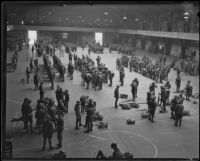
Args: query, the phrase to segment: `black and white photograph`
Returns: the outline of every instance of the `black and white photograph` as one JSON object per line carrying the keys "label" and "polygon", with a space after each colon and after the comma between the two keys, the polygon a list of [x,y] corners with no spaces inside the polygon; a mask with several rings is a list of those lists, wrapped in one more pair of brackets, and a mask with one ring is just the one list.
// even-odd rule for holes
{"label": "black and white photograph", "polygon": [[199,160],[199,1],[120,1],[41,1],[9,1],[1,3],[1,122],[1,156],[2,160],[30,160],[34,159],[41,160],[47,159],[52,160],[81,159],[110,160],[156,160]]}

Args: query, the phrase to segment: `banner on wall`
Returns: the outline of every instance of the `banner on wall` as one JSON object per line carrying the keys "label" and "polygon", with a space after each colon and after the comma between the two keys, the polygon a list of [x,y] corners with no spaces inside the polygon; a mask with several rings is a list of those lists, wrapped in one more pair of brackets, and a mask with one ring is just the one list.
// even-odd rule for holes
{"label": "banner on wall", "polygon": [[67,39],[68,37],[68,33],[61,33],[63,39]]}

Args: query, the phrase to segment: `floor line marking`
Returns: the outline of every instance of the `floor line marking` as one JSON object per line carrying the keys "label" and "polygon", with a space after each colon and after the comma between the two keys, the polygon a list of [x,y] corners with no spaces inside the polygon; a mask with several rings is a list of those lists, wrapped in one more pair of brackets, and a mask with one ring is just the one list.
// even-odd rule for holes
{"label": "floor line marking", "polygon": [[93,135],[89,134],[88,136],[102,140],[107,140],[104,138]]}
{"label": "floor line marking", "polygon": [[106,132],[110,133],[113,132],[117,132],[129,134],[134,135],[141,137],[153,145],[155,152],[154,157],[152,158],[156,158],[158,154],[158,150],[157,146],[152,142],[154,141],[152,141],[146,137],[140,134],[132,132],[124,131],[103,131],[102,133]]}

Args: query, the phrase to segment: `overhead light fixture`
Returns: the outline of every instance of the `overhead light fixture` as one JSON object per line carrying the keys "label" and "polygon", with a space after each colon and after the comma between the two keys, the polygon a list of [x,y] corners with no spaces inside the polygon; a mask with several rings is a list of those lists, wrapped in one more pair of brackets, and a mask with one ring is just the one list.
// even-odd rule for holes
{"label": "overhead light fixture", "polygon": [[101,19],[97,18],[97,22],[98,21]]}
{"label": "overhead light fixture", "polygon": [[34,21],[31,21],[32,24]]}
{"label": "overhead light fixture", "polygon": [[138,21],[138,18],[136,18],[135,21]]}
{"label": "overhead light fixture", "polygon": [[23,19],[21,23],[23,26],[24,22]]}
{"label": "overhead light fixture", "polygon": [[127,18],[128,17],[124,16],[123,19],[126,20]]}
{"label": "overhead light fixture", "polygon": [[50,15],[51,15],[51,12],[47,13]]}
{"label": "overhead light fixture", "polygon": [[109,21],[112,22],[112,19]]}
{"label": "overhead light fixture", "polygon": [[106,12],[104,12],[104,15],[108,15],[108,13]]}
{"label": "overhead light fixture", "polygon": [[185,16],[189,16],[190,15],[189,12],[185,12],[184,15]]}

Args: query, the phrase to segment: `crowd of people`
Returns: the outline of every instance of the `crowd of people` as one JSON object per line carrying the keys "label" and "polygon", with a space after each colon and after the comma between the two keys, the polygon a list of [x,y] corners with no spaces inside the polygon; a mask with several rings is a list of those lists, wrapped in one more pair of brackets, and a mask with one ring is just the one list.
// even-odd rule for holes
{"label": "crowd of people", "polygon": [[90,44],[88,45],[88,49],[89,55],[91,51],[94,53],[103,54],[104,50],[104,46],[99,44],[100,43],[93,43],[95,44]]}
{"label": "crowd of people", "polygon": [[191,76],[199,75],[199,63],[195,63],[192,61],[190,61],[182,60],[180,64],[180,67],[181,71],[185,73],[186,74],[193,75]]}
{"label": "crowd of people", "polygon": [[[30,70],[28,66],[26,71],[27,79],[27,83],[29,83],[30,73],[35,72],[34,78],[35,90],[39,90],[40,99],[37,102],[36,109],[32,109],[31,104],[32,101],[28,98],[25,98],[21,108],[22,117],[13,119],[12,121],[18,121],[20,120],[24,122],[24,128],[28,134],[30,127],[30,132],[33,132],[33,111],[35,110],[36,127],[41,135],[42,132],[44,138],[42,150],[45,150],[46,146],[46,141],[48,138],[49,144],[49,148],[53,149],[51,141],[54,132],[56,131],[58,141],[57,148],[62,148],[62,135],[64,128],[64,116],[68,113],[70,97],[68,90],[63,91],[63,90],[58,84],[56,91],[55,90],[56,101],[51,98],[45,97],[45,92],[42,81],[40,80],[39,73],[41,69],[39,68],[38,59],[30,59]],[[124,68],[129,66],[131,72],[137,72],[155,81],[151,84],[147,93],[148,117],[149,121],[154,122],[155,113],[157,106],[161,106],[162,112],[166,112],[166,106],[170,104],[171,108],[171,119],[175,120],[174,126],[181,126],[182,117],[184,113],[184,109],[183,102],[184,102],[183,93],[177,96],[177,94],[170,102],[170,93],[171,85],[168,80],[168,76],[171,66],[166,66],[166,57],[161,57],[155,64],[147,57],[145,56],[141,59],[133,56],[130,58],[126,55],[129,55],[127,47],[124,52],[120,49],[124,55],[116,60],[116,68],[119,72],[119,79],[122,87],[124,84],[125,73]],[[68,54],[69,62],[67,70],[69,78],[73,80],[73,75],[74,69],[80,71],[82,80],[81,85],[84,86],[87,84],[87,89],[89,89],[90,82],[95,90],[101,90],[103,86],[103,83],[108,83],[109,79],[109,86],[112,86],[112,82],[115,75],[113,71],[109,70],[101,61],[101,57],[97,55],[96,62],[88,56],[89,55],[80,57],[76,53],[77,48],[76,44],[68,44],[66,51]],[[59,58],[55,54],[54,47],[51,48],[49,44],[41,43],[36,42],[32,50],[33,53],[36,48],[38,55],[42,54],[45,69],[52,85],[50,89],[54,90],[54,82],[56,70],[57,69],[63,81],[65,80],[66,69]],[[84,114],[86,113],[84,127],[87,128],[86,133],[93,131],[93,123],[96,110],[96,102],[88,96],[83,96],[77,100],[74,109],[76,119],[75,130],[77,130],[82,126]],[[137,93],[139,84],[139,80],[136,78],[130,83],[133,102],[138,97]],[[163,79],[167,83],[161,87],[159,95],[157,96],[158,100],[156,102],[155,88],[157,88],[156,83],[159,79],[162,84]],[[188,100],[192,94],[192,87],[189,81],[185,88],[186,100]],[[117,86],[114,92],[115,102],[115,108],[118,108],[118,100],[120,96],[119,86]],[[181,82],[180,75],[180,71],[178,71],[176,80],[177,90],[176,92],[180,92],[180,86]],[[113,153],[113,158],[122,158],[122,156],[118,156],[118,149],[116,144],[112,144],[112,148],[116,154]],[[103,153],[99,151],[97,158],[105,157]],[[53,59],[53,66],[49,58],[51,55]],[[72,55],[72,48],[75,53]],[[94,50],[98,50],[94,45]],[[132,48],[129,52],[133,52]],[[115,51],[115,48],[110,49]]]}
{"label": "crowd of people", "polygon": [[130,55],[132,55],[136,49],[137,48],[134,48],[132,47],[119,44],[110,44],[109,49],[110,53],[112,53],[112,51],[118,51],[119,54]]}

